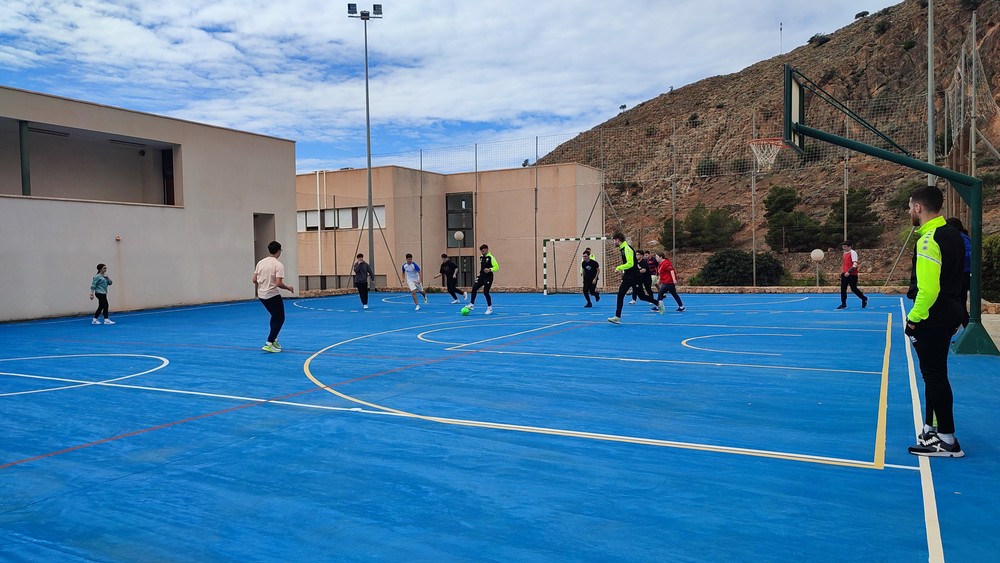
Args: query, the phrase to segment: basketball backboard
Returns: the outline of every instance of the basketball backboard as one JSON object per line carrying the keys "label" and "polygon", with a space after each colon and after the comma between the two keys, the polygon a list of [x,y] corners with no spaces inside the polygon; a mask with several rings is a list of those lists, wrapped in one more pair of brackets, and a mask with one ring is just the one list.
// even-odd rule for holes
{"label": "basketball backboard", "polygon": [[804,142],[805,136],[795,130],[795,125],[802,124],[805,116],[805,89],[796,72],[789,64],[784,65],[784,142],[800,154],[804,152]]}

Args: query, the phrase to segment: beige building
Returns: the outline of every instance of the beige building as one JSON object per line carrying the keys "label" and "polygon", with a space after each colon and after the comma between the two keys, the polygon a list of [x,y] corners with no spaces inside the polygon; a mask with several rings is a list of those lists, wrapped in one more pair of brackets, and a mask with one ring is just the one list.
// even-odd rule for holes
{"label": "beige building", "polygon": [[277,238],[286,247],[282,258],[291,281],[298,277],[294,194],[295,142],[21,90],[0,87],[0,230],[4,243],[0,248],[0,261],[8,272],[0,306],[0,321],[92,313],[95,305],[88,300],[89,285],[98,263],[106,263],[114,283],[108,294],[112,311],[239,300],[255,297],[249,280],[256,260],[266,255],[266,243]]}
{"label": "beige building", "polygon": [[[372,171],[374,219],[374,267],[379,287],[403,287],[400,269],[406,253],[412,253],[424,272],[425,285],[439,285],[432,277],[438,273],[442,253],[447,252],[460,266],[459,287],[470,287],[478,270],[478,247],[486,242],[500,265],[495,288],[542,288],[542,241],[548,238],[602,236],[605,222],[600,170],[574,163],[476,172],[444,174],[394,166],[375,167]],[[366,221],[368,180],[366,168],[298,174],[296,182],[300,288],[305,289],[328,289],[354,286],[350,274],[355,255],[362,252],[369,259],[369,232]],[[464,235],[460,241],[454,236],[458,231]]]}

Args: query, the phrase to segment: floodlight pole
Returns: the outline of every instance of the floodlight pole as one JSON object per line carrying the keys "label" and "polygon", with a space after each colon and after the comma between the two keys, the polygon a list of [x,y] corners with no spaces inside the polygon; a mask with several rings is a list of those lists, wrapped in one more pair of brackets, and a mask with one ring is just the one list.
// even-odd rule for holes
{"label": "floodlight pole", "polygon": [[382,12],[381,4],[372,5],[374,14],[365,9],[356,14],[356,4],[348,3],[348,17],[361,19],[364,24],[364,44],[365,92],[366,126],[367,185],[367,214],[368,230],[369,264],[373,272],[375,271],[374,240],[374,221],[372,167],[370,109],[368,45],[367,38],[367,21],[372,18],[380,19]]}
{"label": "floodlight pole", "polygon": [[[926,96],[928,116],[927,129],[927,147],[928,153],[927,162],[933,166],[936,161],[935,117],[934,94],[934,1],[930,0],[926,3],[928,8],[927,63],[927,92]],[[936,178],[935,174],[927,173],[927,185],[936,185]]]}

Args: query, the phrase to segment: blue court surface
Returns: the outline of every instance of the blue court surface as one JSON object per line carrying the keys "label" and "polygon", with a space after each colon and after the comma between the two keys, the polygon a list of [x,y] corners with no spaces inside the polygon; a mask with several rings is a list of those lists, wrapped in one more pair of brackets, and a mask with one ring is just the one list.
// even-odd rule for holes
{"label": "blue court surface", "polygon": [[963,459],[918,459],[906,453],[921,420],[919,368],[901,328],[902,299],[895,295],[872,295],[869,307],[836,311],[836,295],[685,295],[686,311],[657,315],[642,304],[625,306],[622,325],[612,325],[613,295],[586,310],[581,295],[493,294],[495,313],[486,317],[482,295],[470,317],[438,293],[416,312],[409,294],[374,293],[369,311],[362,311],[357,295],[287,300],[281,354],[263,352],[268,314],[257,301],[113,314],[116,326],[95,326],[82,317],[0,325],[0,559],[7,561],[740,561],[997,561],[1000,552],[1000,452],[992,434],[1000,407],[1000,359],[980,356],[952,356],[950,366]]}

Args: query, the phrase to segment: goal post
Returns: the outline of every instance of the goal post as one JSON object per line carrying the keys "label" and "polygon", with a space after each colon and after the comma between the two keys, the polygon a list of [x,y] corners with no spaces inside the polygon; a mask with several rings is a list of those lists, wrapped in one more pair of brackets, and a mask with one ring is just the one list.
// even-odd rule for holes
{"label": "goal post", "polygon": [[582,274],[581,270],[582,254],[587,248],[591,249],[593,259],[599,263],[600,274],[597,286],[602,291],[609,286],[617,289],[622,275],[614,269],[620,262],[618,250],[611,237],[601,236],[585,237],[545,238],[542,242],[542,270],[543,294],[558,293],[574,293],[582,291]]}

